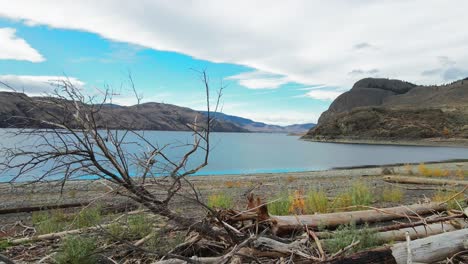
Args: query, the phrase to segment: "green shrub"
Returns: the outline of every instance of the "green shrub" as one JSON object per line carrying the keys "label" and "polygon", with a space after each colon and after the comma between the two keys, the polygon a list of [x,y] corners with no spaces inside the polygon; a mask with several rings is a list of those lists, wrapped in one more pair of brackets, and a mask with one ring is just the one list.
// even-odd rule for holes
{"label": "green shrub", "polygon": [[306,201],[306,208],[308,213],[325,213],[329,211],[330,207],[329,201],[326,195],[323,191],[312,191],[314,190],[307,192]]}
{"label": "green shrub", "polygon": [[94,254],[97,247],[95,239],[79,236],[72,236],[66,238],[63,243],[60,247],[59,252],[55,259],[58,264],[92,264],[97,263],[97,259]]}
{"label": "green shrub", "polygon": [[340,225],[337,229],[333,234],[331,239],[324,240],[324,246],[326,250],[330,253],[335,253],[344,248],[357,241],[361,242],[347,252],[352,253],[364,249],[375,247],[381,245],[381,242],[378,238],[375,232],[369,229],[367,225],[359,229],[358,229],[354,223],[348,225]]}
{"label": "green shrub", "polygon": [[10,242],[7,240],[0,240],[0,251],[2,251],[6,249],[11,246]]}
{"label": "green shrub", "polygon": [[403,198],[404,193],[403,192],[401,189],[395,187],[393,188],[387,188],[383,189],[382,194],[382,201],[387,202],[392,202],[394,203],[401,202]]}
{"label": "green shrub", "polygon": [[350,191],[352,204],[353,205],[355,206],[362,205],[366,206],[371,204],[373,200],[373,196],[368,186],[365,184],[361,182],[354,182],[352,186]]}
{"label": "green shrub", "polygon": [[290,210],[293,200],[293,196],[292,196],[287,193],[284,193],[271,200],[275,202],[268,203],[267,208],[268,206],[268,212],[273,215],[288,215],[290,214]]}
{"label": "green shrub", "polygon": [[100,205],[95,207],[89,207],[85,208],[79,212],[76,216],[74,220],[74,226],[77,228],[81,228],[95,226],[99,224],[100,223],[102,219],[101,209]]}
{"label": "green shrub", "polygon": [[233,201],[231,197],[224,193],[221,193],[217,194],[213,194],[208,197],[208,200],[207,205],[211,208],[224,209],[228,209],[233,207]]}
{"label": "green shrub", "polygon": [[37,212],[33,212],[32,217],[32,222],[38,234],[45,234],[57,232],[65,230],[69,220],[68,216],[64,214],[62,210],[54,210],[47,212],[41,211]]}
{"label": "green shrub", "polygon": [[126,220],[126,222],[120,223],[114,223],[110,224],[107,228],[111,240],[133,240],[140,239],[146,236],[152,232],[153,228],[152,221],[146,215],[142,214],[138,214],[136,215],[129,215]]}
{"label": "green shrub", "polygon": [[134,239],[137,239],[142,238],[146,236],[151,232],[152,232],[152,221],[149,220],[147,216],[142,214],[137,214],[139,215],[130,215],[128,218],[128,236]]}

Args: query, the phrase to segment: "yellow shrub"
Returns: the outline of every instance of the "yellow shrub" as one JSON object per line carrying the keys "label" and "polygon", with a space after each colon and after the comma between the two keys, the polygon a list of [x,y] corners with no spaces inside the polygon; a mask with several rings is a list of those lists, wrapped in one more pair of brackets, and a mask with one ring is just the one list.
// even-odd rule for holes
{"label": "yellow shrub", "polygon": [[430,170],[424,163],[420,163],[418,166],[418,171],[420,175],[427,176],[431,176],[432,174],[431,168]]}
{"label": "yellow shrub", "polygon": [[441,169],[439,168],[435,168],[432,172],[432,176],[436,177],[440,177],[443,176],[443,173]]}
{"label": "yellow shrub", "polygon": [[240,188],[242,185],[243,184],[239,181],[233,182],[235,181],[227,181],[223,184],[228,188],[233,188],[235,187]]}
{"label": "yellow shrub", "polygon": [[296,190],[294,193],[291,205],[290,204],[289,212],[295,214],[304,214],[305,210],[305,201],[303,196],[303,192],[301,191]]}

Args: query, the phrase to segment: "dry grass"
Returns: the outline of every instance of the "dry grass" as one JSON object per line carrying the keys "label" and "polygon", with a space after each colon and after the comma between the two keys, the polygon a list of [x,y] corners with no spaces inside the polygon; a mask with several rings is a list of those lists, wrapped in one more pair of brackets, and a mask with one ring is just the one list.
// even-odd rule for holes
{"label": "dry grass", "polygon": [[226,181],[224,184],[226,188],[234,188],[234,187],[238,188],[242,187],[242,182],[240,181]]}
{"label": "dry grass", "polygon": [[232,208],[234,203],[232,197],[231,197],[224,193],[220,193],[216,194],[213,194],[208,197],[207,205],[212,208],[219,209],[225,209]]}
{"label": "dry grass", "polygon": [[331,206],[327,196],[326,195],[323,191],[319,190],[312,190],[307,193],[306,198],[306,209],[308,213],[325,213],[331,210],[330,206]]}
{"label": "dry grass", "polygon": [[413,166],[412,166],[409,164],[405,164],[404,169],[405,173],[409,175],[414,175]]}
{"label": "dry grass", "polygon": [[390,188],[384,188],[382,192],[382,201],[386,202],[390,202],[397,203],[401,202],[403,199],[404,194],[402,190],[398,188],[394,187]]}
{"label": "dry grass", "polygon": [[290,175],[288,175],[286,179],[286,180],[288,183],[292,183],[298,180],[298,178],[294,176]]}
{"label": "dry grass", "polygon": [[[434,195],[431,199],[434,202],[444,202],[453,197],[453,199],[449,200],[447,204],[448,209],[455,209],[459,210],[463,208],[466,204],[465,199],[464,201],[465,195],[461,193],[457,195],[458,192],[454,190],[454,191],[445,192],[443,191],[439,191],[436,193]],[[459,207],[461,206],[462,208]]]}

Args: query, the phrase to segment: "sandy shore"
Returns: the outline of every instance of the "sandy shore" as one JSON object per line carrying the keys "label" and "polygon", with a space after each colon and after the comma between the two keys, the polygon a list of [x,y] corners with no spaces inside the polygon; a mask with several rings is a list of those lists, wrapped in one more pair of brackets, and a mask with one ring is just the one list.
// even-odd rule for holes
{"label": "sandy shore", "polygon": [[[409,169],[416,173],[418,172],[417,164],[402,166],[382,166],[340,169],[321,171],[295,172],[285,173],[266,173],[234,175],[193,176],[188,178],[198,188],[204,197],[218,193],[226,193],[239,203],[240,208],[245,205],[245,193],[251,190],[265,199],[270,199],[282,193],[297,190],[321,189],[331,197],[343,192],[355,181],[364,180],[371,188],[379,189],[390,186],[381,179],[384,172],[389,170],[396,174],[408,174]],[[0,208],[11,208],[25,206],[45,205],[86,201],[97,198],[106,203],[124,203],[129,201],[124,198],[105,194],[108,190],[105,183],[98,181],[87,180],[83,181],[68,181],[61,192],[61,182],[50,182],[31,185],[22,183],[12,185],[5,183],[0,184],[0,198],[2,202]],[[459,170],[468,171],[468,162],[448,162],[425,164],[429,168],[438,168],[442,170],[454,171]],[[406,203],[414,202],[430,194],[413,191],[404,199]]]}

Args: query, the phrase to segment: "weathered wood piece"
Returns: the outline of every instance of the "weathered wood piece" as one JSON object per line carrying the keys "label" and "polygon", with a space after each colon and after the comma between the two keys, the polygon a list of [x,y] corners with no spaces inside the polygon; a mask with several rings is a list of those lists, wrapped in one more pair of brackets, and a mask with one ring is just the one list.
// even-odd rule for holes
{"label": "weathered wood piece", "polygon": [[[460,251],[464,250],[464,244],[468,238],[468,228],[455,231],[449,232],[414,240],[409,242],[411,254],[411,259],[413,263],[433,263],[447,258]],[[402,242],[389,247],[383,247],[359,252],[345,257],[339,258],[325,262],[323,263],[332,264],[364,263],[371,264],[377,263],[396,264],[406,264],[408,259],[408,249],[407,242]]]}
{"label": "weathered wood piece", "polygon": [[272,230],[276,235],[289,234],[295,231],[303,230],[304,225],[310,228],[318,228],[318,226],[335,227],[353,222],[357,224],[387,221],[396,219],[407,218],[420,219],[415,215],[423,215],[446,210],[446,205],[435,203],[427,203],[425,204],[417,204],[406,206],[402,206],[387,208],[358,211],[333,213],[312,215],[286,216],[271,216]]}
{"label": "weathered wood piece", "polygon": [[453,185],[464,186],[468,185],[468,181],[459,180],[445,179],[439,179],[418,177],[404,176],[392,175],[388,175],[390,176],[384,176],[383,179],[384,181],[393,183],[412,184],[434,185]]}

